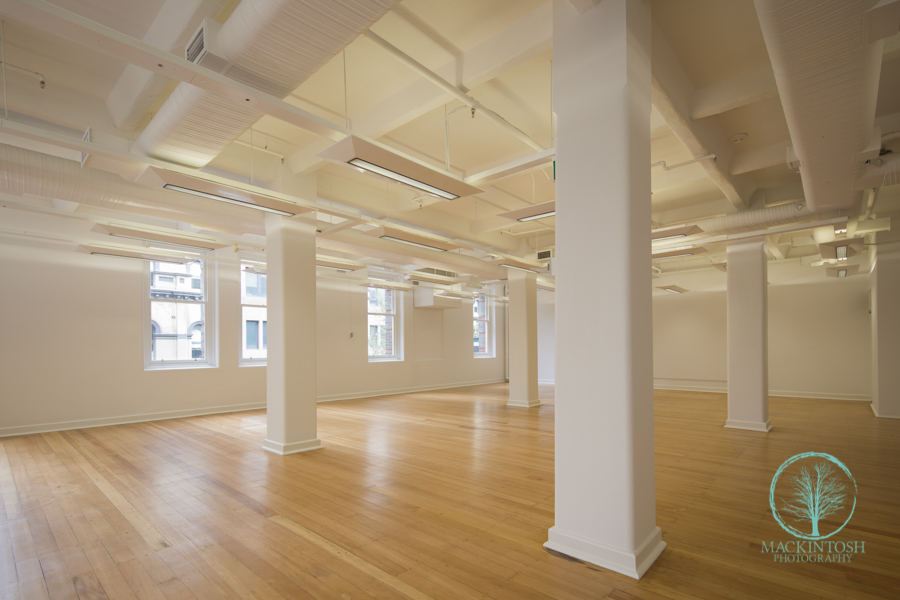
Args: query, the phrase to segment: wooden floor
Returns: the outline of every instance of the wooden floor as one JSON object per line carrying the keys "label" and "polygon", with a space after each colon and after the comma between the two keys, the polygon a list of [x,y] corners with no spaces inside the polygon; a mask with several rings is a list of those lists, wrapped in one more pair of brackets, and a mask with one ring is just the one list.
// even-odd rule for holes
{"label": "wooden floor", "polygon": [[[856,599],[900,598],[900,421],[876,420],[866,403],[772,398],[771,417],[776,429],[766,434],[723,429],[725,407],[723,395],[658,391],[656,399],[657,519],[668,547],[640,582],[542,549],[553,520],[553,389],[544,389],[547,404],[535,409],[506,408],[504,384],[319,405],[319,430],[325,449],[284,458],[261,451],[266,415],[259,411],[14,437],[0,439],[0,598],[86,598],[426,599],[643,599],[726,598]],[[860,488],[854,519],[835,539],[866,541],[866,553],[845,564],[775,564],[760,542],[787,538],[768,512],[768,487],[775,470],[788,456],[807,451],[829,452],[847,463]]]}

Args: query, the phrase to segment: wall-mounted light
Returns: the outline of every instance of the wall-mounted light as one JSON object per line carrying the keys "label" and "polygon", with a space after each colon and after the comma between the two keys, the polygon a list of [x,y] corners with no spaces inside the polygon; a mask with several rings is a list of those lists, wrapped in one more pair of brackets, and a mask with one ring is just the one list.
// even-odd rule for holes
{"label": "wall-mounted light", "polygon": [[448,173],[439,171],[424,163],[399,153],[378,143],[355,136],[349,136],[322,151],[317,156],[333,162],[350,165],[367,172],[419,190],[437,197],[449,200],[482,192],[482,190],[468,184]]}

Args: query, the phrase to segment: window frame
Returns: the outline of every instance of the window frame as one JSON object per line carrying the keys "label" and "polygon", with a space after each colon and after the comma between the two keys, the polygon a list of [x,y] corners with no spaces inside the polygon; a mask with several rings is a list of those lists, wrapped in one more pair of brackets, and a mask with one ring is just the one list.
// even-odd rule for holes
{"label": "window frame", "polygon": [[[403,362],[402,325],[402,300],[400,300],[403,290],[396,289],[388,286],[380,287],[376,284],[371,284],[366,287],[366,293],[364,298],[366,311],[366,354],[368,362]],[[390,316],[392,320],[392,343],[393,355],[369,355],[368,351],[371,328],[368,321],[370,316]],[[388,289],[391,293],[393,312],[370,312],[368,299],[369,289]],[[386,277],[371,277],[370,279],[382,281],[389,283],[395,281]]]}
{"label": "window frame", "polygon": [[[161,370],[207,368],[218,368],[218,351],[217,340],[217,261],[211,260],[210,253],[198,253],[195,260],[202,262],[202,285],[203,301],[155,299],[151,297],[153,271],[152,263],[166,261],[146,261],[142,270],[143,289],[143,300],[142,304],[144,341],[143,345],[144,363],[144,370]],[[203,333],[205,345],[205,357],[201,359],[153,360],[154,342],[153,327],[152,302],[199,304],[203,305]],[[194,258],[194,252],[189,257]]]}
{"label": "window frame", "polygon": [[[267,366],[267,360],[267,330],[268,313],[267,290],[267,282],[265,288],[266,294],[263,304],[245,302],[244,285],[244,278],[245,266],[256,270],[254,274],[258,276],[265,276],[267,281],[266,264],[259,259],[252,257],[243,257],[238,264],[238,283],[239,327],[238,362],[239,366]],[[244,353],[251,349],[247,347],[247,334],[246,323],[250,321],[256,321],[260,324],[257,329],[257,346],[256,351],[266,351],[266,356],[246,357]],[[244,316],[245,308],[261,308],[265,311],[264,315],[254,316],[245,320]],[[257,289],[262,287],[260,279],[257,283]]]}
{"label": "window frame", "polygon": [[[477,292],[473,298],[473,330],[476,323],[481,322],[486,322],[485,330],[487,337],[487,342],[485,352],[481,353],[473,350],[473,354],[474,358],[496,358],[496,352],[494,324],[495,322],[494,315],[494,305],[493,298],[489,294],[482,292]],[[485,318],[479,320],[474,313],[474,306],[479,296],[483,297],[485,301]]]}

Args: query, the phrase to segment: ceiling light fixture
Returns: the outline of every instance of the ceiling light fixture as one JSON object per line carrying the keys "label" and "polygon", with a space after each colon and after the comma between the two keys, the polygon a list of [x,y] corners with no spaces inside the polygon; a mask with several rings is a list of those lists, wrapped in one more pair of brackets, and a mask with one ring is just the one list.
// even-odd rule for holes
{"label": "ceiling light fixture", "polygon": [[351,262],[347,262],[327,257],[316,256],[316,266],[319,267],[337,270],[350,271],[356,271],[365,268],[365,265]]}
{"label": "ceiling light fixture", "polygon": [[539,273],[542,267],[518,260],[509,258],[502,258],[495,260],[489,262],[504,267],[527,272],[535,273]]}
{"label": "ceiling light fixture", "polygon": [[380,238],[430,250],[445,251],[458,249],[459,246],[440,240],[389,227],[379,227],[366,232],[366,233]]}
{"label": "ceiling light fixture", "polygon": [[449,200],[482,192],[479,188],[467,184],[449,173],[439,171],[428,165],[375,142],[351,135],[320,152],[317,156],[336,163],[347,164],[365,171],[417,189],[437,197]]}
{"label": "ceiling light fixture", "polygon": [[98,246],[84,245],[80,245],[75,248],[75,251],[88,254],[95,255],[129,259],[177,264],[187,264],[199,260],[196,258],[177,255],[167,255],[145,252],[135,249],[113,248]]}
{"label": "ceiling light fixture", "polygon": [[703,233],[703,231],[699,226],[693,225],[687,225],[672,228],[653,230],[651,234],[651,241],[655,242]]}
{"label": "ceiling light fixture", "polygon": [[161,231],[145,230],[109,224],[97,223],[90,231],[121,238],[153,242],[159,242],[174,246],[210,251],[226,247],[230,244],[223,244],[211,239],[199,238]]}
{"label": "ceiling light fixture", "polygon": [[838,278],[845,278],[847,275],[847,269],[839,269],[837,275]]}
{"label": "ceiling light fixture", "polygon": [[842,245],[835,248],[836,258],[839,260],[847,260],[848,256],[848,245]]}
{"label": "ceiling light fixture", "polygon": [[699,247],[698,248],[688,249],[683,248],[668,250],[661,252],[651,254],[651,260],[660,260],[684,257],[688,257],[704,253],[706,252],[705,248]]}
{"label": "ceiling light fixture", "polygon": [[681,294],[690,291],[686,289],[676,285],[668,285],[666,286],[660,286],[657,288],[670,293]]}
{"label": "ceiling light fixture", "polygon": [[555,200],[553,200],[532,205],[522,209],[519,209],[498,214],[498,216],[523,222],[551,217],[556,215],[555,204]]}
{"label": "ceiling light fixture", "polygon": [[289,212],[255,204],[250,201],[230,198],[193,189],[170,184],[166,184],[162,187],[168,190],[175,191],[192,195],[244,207],[251,208],[284,216],[294,216],[296,213]]}
{"label": "ceiling light fixture", "polygon": [[204,174],[206,178],[197,177],[175,171],[150,166],[137,178],[136,182],[153,187],[161,188],[244,207],[251,208],[284,216],[289,216],[309,212],[314,209],[293,202],[289,197],[280,198],[278,192],[271,192],[208,174]]}

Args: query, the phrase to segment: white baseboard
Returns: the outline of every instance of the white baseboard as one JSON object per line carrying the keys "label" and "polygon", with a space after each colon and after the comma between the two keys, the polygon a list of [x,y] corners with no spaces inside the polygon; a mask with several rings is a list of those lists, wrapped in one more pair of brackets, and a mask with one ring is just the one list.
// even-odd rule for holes
{"label": "white baseboard", "polygon": [[538,383],[541,384],[555,384],[555,379],[538,379]]}
{"label": "white baseboard", "polygon": [[541,405],[541,401],[539,399],[529,400],[519,400],[509,399],[505,405],[508,406],[526,408],[536,407]]}
{"label": "white baseboard", "polygon": [[265,402],[213,407],[209,407],[143,414],[68,421],[9,427],[0,428],[0,437],[5,437],[77,429],[171,419],[261,409],[267,408]]}
{"label": "white baseboard", "polygon": [[262,444],[262,449],[268,452],[280,455],[287,455],[321,449],[322,445],[319,439],[308,440],[284,444],[267,439]]}
{"label": "white baseboard", "polygon": [[[654,379],[654,389],[664,390],[727,393],[727,381],[718,380],[660,379]],[[805,391],[795,391],[773,390],[769,389],[769,397],[788,397],[833,400],[843,400],[871,402],[871,396],[864,394],[848,394]]]}
{"label": "white baseboard", "polygon": [[626,551],[608,546],[553,527],[548,532],[548,541],[543,545],[547,548],[631,577],[637,579],[642,577],[665,548],[667,544],[661,540],[661,530],[657,526],[635,551]]}
{"label": "white baseboard", "polygon": [[376,397],[387,396],[411,393],[468,387],[480,385],[486,385],[506,382],[505,378],[494,379],[474,382],[470,382],[401,388],[360,392],[345,394],[339,394],[320,396],[318,398],[318,402],[326,402]]}
{"label": "white baseboard", "polygon": [[874,403],[870,403],[870,407],[873,413],[877,418],[900,419],[900,416],[895,416],[883,414],[880,414],[876,407]]}
{"label": "white baseboard", "polygon": [[746,421],[727,419],[724,427],[733,429],[737,429],[760,432],[770,432],[772,428],[771,420],[767,420],[766,422]]}

